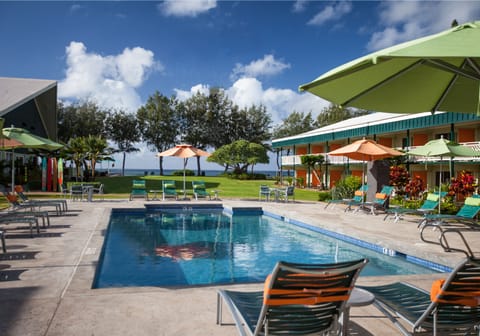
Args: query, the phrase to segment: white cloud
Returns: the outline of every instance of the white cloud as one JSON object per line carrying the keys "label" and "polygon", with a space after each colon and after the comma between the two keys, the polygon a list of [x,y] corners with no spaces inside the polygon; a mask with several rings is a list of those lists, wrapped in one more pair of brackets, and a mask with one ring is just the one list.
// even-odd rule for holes
{"label": "white cloud", "polygon": [[268,76],[275,75],[280,73],[284,70],[290,68],[290,64],[285,63],[281,61],[276,60],[273,55],[269,54],[264,56],[263,59],[259,59],[252,62],[246,65],[240,64],[242,63],[237,63],[234,68],[230,77],[232,81],[244,76],[247,77]]}
{"label": "white cloud", "polygon": [[158,5],[158,9],[162,12],[161,13],[167,16],[181,16],[195,17],[198,15],[208,11],[211,9],[215,8],[217,4],[217,0],[167,0]]}
{"label": "white cloud", "polygon": [[390,46],[395,44],[442,31],[450,28],[451,22],[455,19],[461,24],[466,22],[475,20],[480,14],[480,2],[472,1],[387,1],[381,3],[379,16],[380,30],[373,33],[367,46],[369,50],[376,50]]}
{"label": "white cloud", "polygon": [[78,100],[94,100],[100,107],[111,108],[117,108],[132,112],[136,110],[141,104],[140,97],[136,89],[140,87],[152,71],[160,71],[162,68],[161,64],[155,61],[153,52],[139,47],[131,48],[125,48],[122,53],[116,55],[104,56],[94,53],[89,53],[84,43],[72,41],[66,49],[66,60],[67,64],[66,77],[58,83],[58,98]]}
{"label": "white cloud", "polygon": [[308,1],[306,0],[296,0],[293,5],[293,12],[298,13],[303,12],[305,9],[307,5]]}
{"label": "white cloud", "polygon": [[[234,82],[231,87],[225,89],[225,92],[232,102],[242,108],[248,107],[252,105],[264,105],[271,116],[274,124],[279,123],[294,111],[308,113],[310,111],[315,118],[324,107],[329,106],[329,102],[311,94],[305,93],[300,94],[289,89],[284,89],[270,88],[264,89],[262,82],[255,78],[251,77],[244,77]],[[208,95],[209,86],[204,84],[199,84],[194,86],[189,90],[185,90],[175,89],[177,96],[180,100],[185,100],[192,96],[199,91]]]}
{"label": "white cloud", "polygon": [[349,13],[352,9],[352,4],[347,1],[341,1],[335,4],[326,6],[323,10],[316,14],[308,23],[310,25],[322,25],[329,21],[338,21],[345,15]]}

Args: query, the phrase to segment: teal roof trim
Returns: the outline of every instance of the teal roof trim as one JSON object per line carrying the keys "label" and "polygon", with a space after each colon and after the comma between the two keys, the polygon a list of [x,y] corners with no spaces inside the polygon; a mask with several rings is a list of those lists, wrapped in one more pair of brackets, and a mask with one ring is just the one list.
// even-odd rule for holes
{"label": "teal roof trim", "polygon": [[478,117],[474,114],[458,113],[447,112],[449,113],[444,113],[403,120],[372,125],[364,125],[346,130],[313,135],[291,139],[287,139],[273,142],[271,147],[276,148],[297,145],[301,145],[315,143],[324,143],[328,141],[340,140],[344,139],[386,134],[410,130],[434,127],[449,125],[453,123],[459,123],[473,121],[480,121],[480,117]]}

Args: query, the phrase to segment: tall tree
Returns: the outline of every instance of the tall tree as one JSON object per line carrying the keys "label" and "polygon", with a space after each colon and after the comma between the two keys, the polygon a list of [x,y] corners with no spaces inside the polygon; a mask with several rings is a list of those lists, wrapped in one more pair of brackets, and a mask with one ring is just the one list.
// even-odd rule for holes
{"label": "tall tree", "polygon": [[117,152],[121,152],[123,154],[122,163],[122,176],[124,176],[126,158],[126,154],[138,151],[140,150],[134,146],[134,143],[140,141],[141,137],[136,116],[120,110],[110,114],[107,118],[107,130],[109,138],[117,145]]}
{"label": "tall tree", "polygon": [[86,151],[86,159],[90,161],[90,166],[91,176],[94,181],[95,179],[95,172],[96,162],[100,161],[111,154],[112,150],[108,147],[107,140],[101,136],[90,135],[84,139]]}
{"label": "tall tree", "polygon": [[238,140],[230,144],[225,145],[217,149],[211,156],[207,158],[207,161],[217,163],[225,167],[234,167],[234,171],[237,173],[245,173],[250,165],[254,165],[258,163],[268,163],[269,161],[268,156],[266,152],[266,148],[260,144],[251,142],[244,140]]}
{"label": "tall tree", "polygon": [[64,155],[66,159],[74,162],[76,170],[76,181],[80,181],[81,170],[82,164],[87,154],[87,151],[85,143],[85,139],[82,137],[77,137],[75,138],[71,138],[68,142],[64,149]]}
{"label": "tall tree", "polygon": [[322,127],[326,126],[348,119],[359,116],[364,115],[371,113],[370,111],[364,110],[358,110],[350,108],[345,108],[334,104],[332,104],[327,107],[323,109],[320,113],[317,118],[317,123],[318,127]]}
{"label": "tall tree", "polygon": [[[168,98],[157,91],[149,97],[146,104],[137,110],[137,118],[142,139],[146,142],[148,146],[152,151],[161,152],[175,145],[179,132],[179,119],[175,109],[177,104],[176,98],[172,97]],[[163,157],[159,157],[159,169],[160,175],[163,175]]]}
{"label": "tall tree", "polygon": [[70,138],[79,137],[86,137],[89,135],[100,135],[105,137],[107,136],[105,124],[105,121],[109,111],[101,109],[97,104],[91,101],[87,101],[85,102],[80,102],[70,105],[65,105],[62,101],[57,105],[58,115],[58,139],[63,142],[67,143]]}

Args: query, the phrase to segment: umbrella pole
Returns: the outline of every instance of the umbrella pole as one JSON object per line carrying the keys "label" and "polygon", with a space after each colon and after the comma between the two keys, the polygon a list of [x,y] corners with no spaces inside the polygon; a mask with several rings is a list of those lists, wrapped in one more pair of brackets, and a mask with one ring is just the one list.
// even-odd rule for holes
{"label": "umbrella pole", "polygon": [[441,155],[440,157],[440,165],[439,182],[439,199],[438,212],[440,215],[441,211],[441,195],[442,177],[442,161],[443,159]]}
{"label": "umbrella pole", "polygon": [[15,158],[14,149],[12,149],[12,170],[11,185],[11,189],[12,193],[14,192],[15,184]]}
{"label": "umbrella pole", "polygon": [[183,186],[184,198],[182,199],[186,200],[186,168],[187,160],[188,159],[184,158],[184,163],[183,180]]}

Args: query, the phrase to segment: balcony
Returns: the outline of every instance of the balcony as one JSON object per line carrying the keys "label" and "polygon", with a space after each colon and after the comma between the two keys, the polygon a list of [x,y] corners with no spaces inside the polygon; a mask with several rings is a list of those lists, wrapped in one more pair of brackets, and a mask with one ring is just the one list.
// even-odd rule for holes
{"label": "balcony", "polygon": [[[328,156],[327,153],[313,153],[310,155],[323,155],[327,159],[329,164],[334,165],[342,165],[348,163],[353,164],[363,162],[356,160],[350,160],[346,157],[342,156]],[[466,162],[464,161],[480,162],[480,142],[469,142],[460,144],[470,147],[479,152],[479,157],[454,157],[452,161],[457,161]],[[292,155],[288,156],[281,156],[281,162],[282,166],[301,166],[301,155]],[[440,161],[440,157],[426,157],[410,156],[409,162],[414,163],[435,162]],[[419,147],[417,146],[412,146],[404,150],[406,151]],[[444,157],[443,160],[444,161],[450,158]],[[402,149],[396,148],[398,150]]]}

